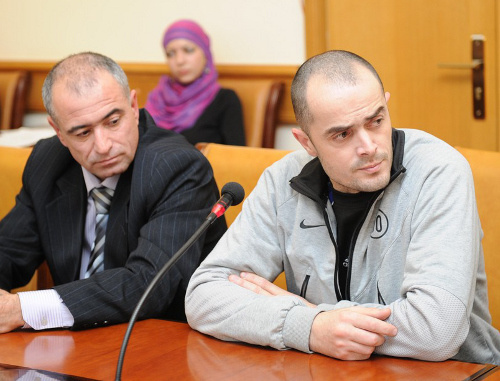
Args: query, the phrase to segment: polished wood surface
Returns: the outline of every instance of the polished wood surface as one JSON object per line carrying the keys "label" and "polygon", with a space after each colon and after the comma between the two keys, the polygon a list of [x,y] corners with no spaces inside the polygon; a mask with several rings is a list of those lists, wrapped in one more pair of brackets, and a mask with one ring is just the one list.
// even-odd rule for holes
{"label": "polished wood surface", "polygon": [[487,380],[488,381],[500,381],[500,371],[496,371],[489,374],[488,373]]}
{"label": "polished wood surface", "polygon": [[[488,374],[497,374],[487,365],[449,361],[437,363],[375,356],[369,360],[352,362],[335,360],[318,354],[306,354],[294,350],[282,351],[237,343],[223,342],[192,330],[187,324],[158,320],[147,320],[135,324],[125,357],[122,380],[302,380],[355,379],[362,380],[472,380],[489,370]],[[118,355],[127,325],[124,324],[84,331],[55,330],[38,332],[28,331],[18,331],[0,335],[0,363],[15,365],[101,380],[114,380]]]}

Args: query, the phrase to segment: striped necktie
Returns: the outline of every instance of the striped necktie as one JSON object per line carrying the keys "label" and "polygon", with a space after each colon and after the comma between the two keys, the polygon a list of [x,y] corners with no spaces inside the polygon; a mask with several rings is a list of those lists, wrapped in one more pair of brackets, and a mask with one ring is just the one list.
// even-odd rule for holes
{"label": "striped necktie", "polygon": [[104,270],[104,248],[106,229],[111,201],[114,193],[114,190],[104,187],[96,188],[91,190],[91,195],[94,200],[94,202],[96,209],[96,233],[94,245],[91,254],[87,270],[85,274],[85,279],[97,272]]}

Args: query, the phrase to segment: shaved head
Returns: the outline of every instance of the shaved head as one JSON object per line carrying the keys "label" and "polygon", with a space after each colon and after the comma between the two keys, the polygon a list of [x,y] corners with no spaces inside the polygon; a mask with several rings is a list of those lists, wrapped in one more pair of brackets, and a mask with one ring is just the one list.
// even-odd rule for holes
{"label": "shaved head", "polygon": [[384,91],[383,85],[378,74],[371,64],[361,57],[351,52],[340,50],[332,50],[313,57],[300,66],[292,82],[291,93],[292,103],[297,122],[306,133],[308,133],[308,128],[314,117],[310,111],[307,99],[308,85],[312,77],[320,76],[323,81],[340,87],[347,86],[354,86],[358,83],[360,70],[366,69],[375,77],[380,84],[382,94]]}

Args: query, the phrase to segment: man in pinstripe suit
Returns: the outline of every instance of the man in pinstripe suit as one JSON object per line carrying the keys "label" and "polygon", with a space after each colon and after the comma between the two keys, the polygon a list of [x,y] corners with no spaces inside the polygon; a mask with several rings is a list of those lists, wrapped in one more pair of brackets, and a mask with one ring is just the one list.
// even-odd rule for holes
{"label": "man in pinstripe suit", "polygon": [[[139,110],[135,90],[130,91],[125,73],[113,60],[95,53],[80,53],[66,58],[55,66],[46,78],[43,88],[44,103],[57,136],[39,142],[34,148],[23,173],[23,186],[13,209],[0,223],[0,333],[21,327],[39,329],[59,327],[82,329],[127,321],[140,297],[155,274],[194,232],[209,213],[218,193],[209,163],[200,152],[177,134],[157,127],[147,111]],[[139,318],[160,317],[184,320],[184,294],[190,277],[202,258],[211,250],[226,228],[223,219],[216,222],[201,239],[197,241],[162,280],[144,306]],[[96,215],[91,189],[103,186],[114,190],[105,234],[104,269],[89,276],[87,272],[95,237]],[[44,259],[48,263],[55,285],[53,289],[14,294],[4,291],[26,284]]]}

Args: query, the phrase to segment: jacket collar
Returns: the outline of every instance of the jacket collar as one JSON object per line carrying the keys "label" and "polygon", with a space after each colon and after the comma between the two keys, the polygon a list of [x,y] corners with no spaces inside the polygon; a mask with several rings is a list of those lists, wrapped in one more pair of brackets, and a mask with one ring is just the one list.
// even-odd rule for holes
{"label": "jacket collar", "polygon": [[[296,191],[319,203],[324,203],[327,198],[328,183],[329,179],[322,166],[317,156],[305,165],[299,175],[293,177],[290,181],[290,186]],[[407,171],[403,164],[405,136],[404,131],[392,128],[392,135],[393,159],[391,169],[391,175],[389,184],[393,182],[400,174]]]}

